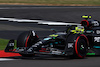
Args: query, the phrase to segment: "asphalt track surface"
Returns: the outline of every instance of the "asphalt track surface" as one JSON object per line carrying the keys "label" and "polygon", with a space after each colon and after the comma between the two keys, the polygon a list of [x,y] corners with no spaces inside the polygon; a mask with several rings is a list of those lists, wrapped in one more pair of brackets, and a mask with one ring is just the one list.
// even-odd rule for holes
{"label": "asphalt track surface", "polygon": [[[81,16],[84,15],[92,15],[94,19],[100,20],[99,18],[100,14],[100,7],[38,7],[34,6],[36,7],[30,6],[1,6],[0,9],[0,17],[12,17],[19,18],[36,19],[48,20],[55,21],[60,21],[71,22],[75,22],[80,23],[81,19],[82,21]],[[64,58],[66,57],[56,57],[44,55],[40,56],[42,55],[36,55],[38,56],[28,58],[24,57],[10,57],[7,59],[14,59],[16,60],[4,61],[0,62],[0,66],[7,67],[30,67],[28,66],[33,67],[100,67],[100,56],[87,57],[83,59],[71,59],[68,57]],[[0,38],[11,39],[17,39],[18,36],[21,32],[31,30],[35,30],[39,36],[41,38],[42,38],[50,34],[51,33],[53,33],[49,30],[52,28],[56,28],[57,30],[61,30],[63,29],[64,31],[65,27],[59,26],[55,27],[57,26],[54,26],[40,25],[29,23],[26,24],[24,23],[11,22],[5,21],[0,21]]]}

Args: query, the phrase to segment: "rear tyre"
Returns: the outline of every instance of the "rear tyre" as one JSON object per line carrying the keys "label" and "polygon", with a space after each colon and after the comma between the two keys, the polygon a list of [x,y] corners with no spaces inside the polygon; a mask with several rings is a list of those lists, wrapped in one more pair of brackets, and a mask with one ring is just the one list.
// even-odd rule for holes
{"label": "rear tyre", "polygon": [[[30,47],[37,42],[39,38],[38,37],[34,31],[33,32],[31,31],[26,31],[22,33],[21,33],[17,39],[17,48],[24,47],[29,48]],[[31,56],[35,56],[32,54],[25,54],[19,53],[23,56],[26,57]]]}
{"label": "rear tyre", "polygon": [[74,48],[75,49],[74,52],[74,56],[78,57],[79,58],[84,58],[86,56],[88,44],[88,41],[85,35],[81,35],[77,37]]}

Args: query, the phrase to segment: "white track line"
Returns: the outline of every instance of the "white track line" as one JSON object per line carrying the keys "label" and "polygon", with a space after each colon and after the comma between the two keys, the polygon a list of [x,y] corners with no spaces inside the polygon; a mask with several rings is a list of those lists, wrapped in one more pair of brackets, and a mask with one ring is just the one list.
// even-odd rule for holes
{"label": "white track line", "polygon": [[17,59],[12,59],[4,58],[0,58],[0,61],[8,61],[15,60]]}
{"label": "white track line", "polygon": [[21,23],[19,22],[23,23],[21,22],[28,23],[34,23],[41,24],[45,25],[43,24],[52,25],[65,25],[63,26],[68,25],[80,25],[82,24],[75,23],[71,23],[59,22],[48,21],[40,20],[34,20],[26,19],[22,19],[10,18],[0,18],[0,20],[4,20],[9,21],[17,22]]}

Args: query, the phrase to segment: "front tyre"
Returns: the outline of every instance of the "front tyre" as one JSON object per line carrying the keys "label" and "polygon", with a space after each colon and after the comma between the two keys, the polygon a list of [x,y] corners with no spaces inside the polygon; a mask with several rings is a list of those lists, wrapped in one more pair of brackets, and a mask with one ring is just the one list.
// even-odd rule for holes
{"label": "front tyre", "polygon": [[[38,40],[39,39],[35,32],[33,31],[26,31],[22,33],[21,33],[17,39],[17,48],[24,47],[28,48],[35,44]],[[33,54],[24,54],[20,53],[18,54],[22,54],[21,55],[26,57],[33,56]]]}

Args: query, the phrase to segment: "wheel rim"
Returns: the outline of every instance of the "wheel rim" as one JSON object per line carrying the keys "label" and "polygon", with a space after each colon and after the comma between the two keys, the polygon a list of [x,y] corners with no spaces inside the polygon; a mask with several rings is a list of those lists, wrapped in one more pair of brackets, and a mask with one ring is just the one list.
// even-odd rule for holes
{"label": "wheel rim", "polygon": [[86,41],[85,43],[84,39],[80,39],[77,45],[78,45],[78,48],[77,49],[79,54],[82,56],[86,55]]}

